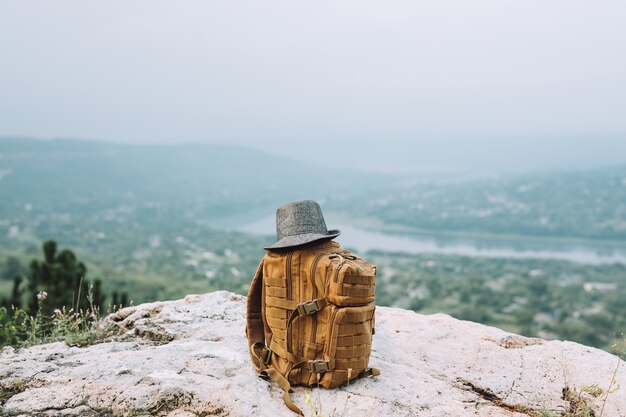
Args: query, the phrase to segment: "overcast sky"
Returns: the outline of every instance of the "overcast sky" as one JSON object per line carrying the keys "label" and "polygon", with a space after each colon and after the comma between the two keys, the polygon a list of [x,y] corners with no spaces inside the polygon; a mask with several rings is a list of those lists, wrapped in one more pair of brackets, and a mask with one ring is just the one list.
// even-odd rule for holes
{"label": "overcast sky", "polygon": [[542,169],[626,163],[626,1],[525,0],[339,1],[113,1],[19,1],[0,1],[0,135],[89,138],[134,143],[208,142],[250,145],[289,155],[390,168],[458,167],[500,169]]}

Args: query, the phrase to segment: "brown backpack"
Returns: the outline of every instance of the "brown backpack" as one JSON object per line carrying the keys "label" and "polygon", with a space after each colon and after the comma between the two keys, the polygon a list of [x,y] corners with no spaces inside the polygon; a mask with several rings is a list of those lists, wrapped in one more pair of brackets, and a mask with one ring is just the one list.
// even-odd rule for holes
{"label": "brown backpack", "polygon": [[331,240],[321,243],[302,247],[289,251],[267,251],[256,272],[249,291],[247,303],[247,335],[252,363],[261,376],[272,379],[285,391],[283,398],[287,407],[302,416],[301,410],[290,400],[289,393],[292,385],[319,386],[333,388],[359,377],[380,374],[376,368],[368,368],[374,325],[375,266],[352,254]]}

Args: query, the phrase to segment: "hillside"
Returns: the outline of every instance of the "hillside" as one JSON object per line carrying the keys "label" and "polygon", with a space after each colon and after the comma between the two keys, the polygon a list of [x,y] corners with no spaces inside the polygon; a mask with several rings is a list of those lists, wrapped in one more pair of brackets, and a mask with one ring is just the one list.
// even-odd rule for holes
{"label": "hillside", "polygon": [[[12,196],[0,214],[7,217],[38,214],[66,214],[80,218],[125,206],[131,210],[138,210],[146,206],[157,206],[186,218],[206,222],[212,219],[274,206],[276,202],[313,196],[323,198],[350,183],[360,186],[374,181],[375,175],[339,169],[322,169],[312,161],[308,164],[252,149],[225,145],[126,145],[113,143],[63,139],[49,140],[23,139],[0,138],[0,196]],[[24,213],[26,203],[33,208]]]}
{"label": "hillside", "polygon": [[0,137],[0,196],[5,202],[0,208],[0,244],[5,243],[10,226],[19,227],[22,235],[41,236],[62,230],[69,217],[81,227],[66,235],[71,238],[112,220],[136,224],[146,230],[184,226],[207,226],[219,228],[265,217],[278,205],[289,200],[311,198],[323,201],[325,209],[370,227],[397,233],[445,233],[510,237],[606,240],[623,247],[626,240],[626,165],[590,170],[483,176],[478,173],[438,174],[386,174],[375,172],[376,166],[365,164],[359,169],[347,169],[344,160],[354,157],[348,152],[329,149],[325,160],[309,159],[305,155],[299,160],[274,155],[270,146],[266,152],[241,147],[217,145],[131,145],[75,140],[42,140]]}
{"label": "hillside", "polygon": [[[352,200],[351,218],[359,218],[365,226],[370,225],[384,231],[409,234],[442,233],[460,237],[473,237],[482,236],[510,240],[514,239],[520,248],[526,239],[547,240],[587,239],[598,241],[609,241],[614,245],[624,247],[626,240],[626,165],[607,168],[566,172],[542,172],[452,181],[422,181],[408,179],[375,196],[363,195]],[[338,204],[336,209],[341,210],[343,204]]]}
{"label": "hillside", "polygon": [[[245,337],[245,298],[225,291],[201,295],[190,295],[181,300],[145,304],[120,310],[106,320],[120,330],[120,334],[108,341],[85,348],[69,347],[60,342],[16,351],[5,347],[0,354],[1,414],[5,416],[148,416],[190,417],[197,416],[293,416],[282,404],[281,390],[256,377],[249,362]],[[370,364],[381,369],[380,377],[360,380],[340,389],[327,391],[296,388],[293,398],[310,416],[312,411],[305,403],[305,394],[310,393],[314,405],[319,401],[325,416],[410,416],[455,417],[476,416],[487,417],[563,416],[577,407],[594,417],[623,417],[626,413],[626,369],[622,360],[614,382],[622,387],[609,393],[602,413],[603,402],[619,358],[605,352],[574,343],[525,338],[494,328],[455,319],[443,314],[421,315],[406,310],[378,307],[377,312],[377,330]]]}

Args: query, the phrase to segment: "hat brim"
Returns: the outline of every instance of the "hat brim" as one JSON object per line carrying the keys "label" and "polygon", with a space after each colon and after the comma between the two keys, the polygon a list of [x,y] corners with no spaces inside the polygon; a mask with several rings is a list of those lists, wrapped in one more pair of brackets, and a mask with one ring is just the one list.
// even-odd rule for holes
{"label": "hat brim", "polygon": [[334,230],[329,230],[327,234],[309,233],[290,236],[286,236],[273,244],[269,246],[263,248],[269,250],[272,249],[281,249],[293,247],[302,245],[320,240],[327,239],[331,239],[336,237],[340,235],[341,231],[336,229]]}

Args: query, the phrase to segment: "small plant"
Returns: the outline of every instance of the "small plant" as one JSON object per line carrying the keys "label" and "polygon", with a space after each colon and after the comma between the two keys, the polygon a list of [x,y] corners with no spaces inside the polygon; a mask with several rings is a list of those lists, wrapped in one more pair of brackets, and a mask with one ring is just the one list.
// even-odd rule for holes
{"label": "small plant", "polygon": [[26,330],[29,317],[25,310],[12,306],[10,314],[5,306],[0,307],[0,347],[5,346],[18,346],[22,340],[26,339]]}
{"label": "small plant", "polygon": [[584,399],[581,396],[582,388],[580,393],[573,390],[566,386],[563,390],[563,399],[569,403],[569,409],[564,412],[563,417],[595,417],[595,415]]}
{"label": "small plant", "polygon": [[617,362],[611,378],[611,380],[605,394],[601,410],[599,417],[602,417],[604,412],[605,407],[609,394],[618,391],[620,387],[616,380],[616,376],[620,366],[626,357],[626,337],[623,332],[621,335],[622,339],[622,343],[621,344],[616,341],[613,344],[613,348],[616,354],[617,358]]}
{"label": "small plant", "polygon": [[305,402],[309,408],[310,412],[311,412],[311,416],[318,417],[320,416],[318,409],[319,404],[315,402],[313,402],[311,397],[309,393],[307,392],[305,396]]}
{"label": "small plant", "polygon": [[[321,400],[319,395],[320,389],[319,382],[321,375],[317,373],[317,391],[318,395],[316,400],[312,400],[311,395],[307,392],[305,396],[305,402],[309,408],[311,417],[325,417],[322,410]],[[331,413],[326,417],[344,417],[345,414],[348,408],[348,402],[352,395],[348,392],[347,393],[343,411],[339,414],[337,414],[337,408],[333,409]],[[347,390],[350,385],[350,379],[352,375],[352,370],[350,367],[348,370],[348,381],[346,387]]]}
{"label": "small plant", "polygon": [[591,385],[582,387],[582,392],[588,393],[594,397],[597,397],[601,395],[604,391],[596,384]]}
{"label": "small plant", "polygon": [[45,333],[44,329],[45,325],[42,311],[43,303],[46,299],[48,295],[48,293],[44,291],[39,291],[36,296],[37,300],[37,311],[34,317],[29,317],[28,323],[29,325],[27,329],[27,345],[33,345],[37,344],[42,343],[41,340],[43,340]]}
{"label": "small plant", "polygon": [[317,389],[318,395],[316,401],[312,401],[311,397],[307,391],[305,397],[305,401],[311,412],[311,417],[323,417],[320,397],[319,394],[320,387],[319,382],[321,378],[321,374],[317,372],[316,378],[317,376]]}
{"label": "small plant", "polygon": [[[98,306],[94,302],[93,284],[89,284],[86,298],[89,302],[89,308],[85,310],[81,309],[75,311],[73,307],[68,310],[64,307],[54,309],[52,315],[48,316],[43,314],[45,302],[48,294],[44,291],[40,291],[37,295],[38,310],[34,316],[30,316],[25,310],[13,307],[10,316],[6,308],[0,306],[0,346],[26,347],[39,344],[57,341],[64,341],[71,346],[85,346],[97,343],[105,338],[111,331],[103,327],[102,320]],[[117,308],[109,306],[107,313]]]}

